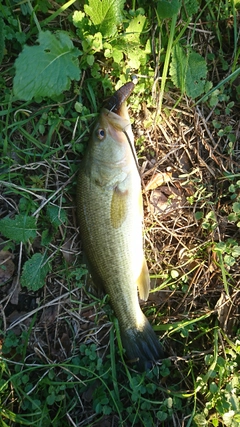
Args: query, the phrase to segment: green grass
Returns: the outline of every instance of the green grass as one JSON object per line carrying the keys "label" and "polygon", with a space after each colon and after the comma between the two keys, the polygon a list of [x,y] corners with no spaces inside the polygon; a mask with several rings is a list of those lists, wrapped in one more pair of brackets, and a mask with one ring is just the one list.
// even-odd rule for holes
{"label": "green grass", "polygon": [[[6,5],[0,5],[0,83],[1,87],[0,134],[0,271],[1,333],[0,380],[0,424],[9,427],[25,425],[40,427],[94,426],[237,427],[240,421],[240,389],[239,370],[240,356],[239,289],[240,225],[239,114],[240,91],[239,78],[239,2],[225,1],[183,2],[157,2],[154,7],[144,0],[117,3],[114,16],[108,2],[104,2],[100,22],[98,10],[90,0],[78,9],[73,1],[49,3],[45,0],[34,4],[27,1],[20,4],[7,0]],[[95,119],[104,99],[129,79],[132,73],[138,75],[139,81],[129,101],[130,113],[144,186],[145,226],[145,249],[154,288],[148,302],[141,306],[164,345],[168,356],[151,371],[140,374],[129,368],[125,362],[118,326],[106,296],[99,299],[91,289],[83,256],[76,219],[76,174]],[[48,64],[49,72],[40,78],[37,72],[48,51],[59,53]],[[63,81],[57,80],[55,64],[61,67]],[[155,187],[153,182],[160,171],[162,180]],[[51,98],[42,90],[50,84]],[[45,34],[37,43],[40,28]],[[62,62],[66,54],[68,69]],[[38,54],[38,63],[31,58]]]}

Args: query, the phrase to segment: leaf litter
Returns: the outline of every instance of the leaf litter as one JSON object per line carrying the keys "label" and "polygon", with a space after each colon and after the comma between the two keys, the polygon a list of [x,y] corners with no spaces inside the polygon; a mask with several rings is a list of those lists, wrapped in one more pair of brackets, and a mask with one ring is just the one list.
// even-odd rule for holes
{"label": "leaf litter", "polygon": [[13,256],[11,252],[2,250],[0,252],[0,286],[3,286],[13,275],[15,269],[15,265],[13,261],[12,260]]}

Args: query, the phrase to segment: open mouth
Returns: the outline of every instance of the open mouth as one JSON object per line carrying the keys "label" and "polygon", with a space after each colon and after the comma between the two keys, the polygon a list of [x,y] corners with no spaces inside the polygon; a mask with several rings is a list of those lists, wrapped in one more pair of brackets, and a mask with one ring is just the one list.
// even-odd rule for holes
{"label": "open mouth", "polygon": [[104,106],[104,107],[113,112],[121,116],[120,111],[121,113],[121,108],[124,103],[128,98],[132,92],[137,82],[136,78],[134,81],[128,82],[121,87],[109,98],[105,101]]}

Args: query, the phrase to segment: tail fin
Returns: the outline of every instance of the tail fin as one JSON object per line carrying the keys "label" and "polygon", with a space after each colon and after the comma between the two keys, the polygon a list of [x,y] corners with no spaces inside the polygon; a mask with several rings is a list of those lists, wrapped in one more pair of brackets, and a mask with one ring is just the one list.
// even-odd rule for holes
{"label": "tail fin", "polygon": [[126,351],[127,362],[132,364],[136,369],[140,371],[144,371],[152,368],[155,363],[165,357],[163,348],[161,344],[146,317],[145,322],[143,327],[141,329],[133,328],[126,329],[121,331],[121,337],[123,346]]}

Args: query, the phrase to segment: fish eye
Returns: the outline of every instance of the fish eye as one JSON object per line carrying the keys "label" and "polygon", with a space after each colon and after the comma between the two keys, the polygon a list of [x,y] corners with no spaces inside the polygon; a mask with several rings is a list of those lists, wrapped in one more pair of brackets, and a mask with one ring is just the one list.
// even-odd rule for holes
{"label": "fish eye", "polygon": [[105,136],[105,132],[104,129],[100,129],[102,128],[98,129],[96,133],[97,133],[97,136],[99,140],[103,140]]}

